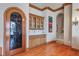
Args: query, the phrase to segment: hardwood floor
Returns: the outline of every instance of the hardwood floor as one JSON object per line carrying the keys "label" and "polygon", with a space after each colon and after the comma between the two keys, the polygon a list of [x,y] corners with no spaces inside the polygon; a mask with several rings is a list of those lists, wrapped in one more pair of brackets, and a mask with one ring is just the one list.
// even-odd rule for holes
{"label": "hardwood floor", "polygon": [[2,56],[2,48],[0,46],[0,56]]}
{"label": "hardwood floor", "polygon": [[14,56],[79,56],[79,50],[72,49],[71,47],[61,44],[54,42],[50,42],[52,43],[45,44],[34,48],[28,49],[26,49],[26,51],[22,53],[17,54]]}

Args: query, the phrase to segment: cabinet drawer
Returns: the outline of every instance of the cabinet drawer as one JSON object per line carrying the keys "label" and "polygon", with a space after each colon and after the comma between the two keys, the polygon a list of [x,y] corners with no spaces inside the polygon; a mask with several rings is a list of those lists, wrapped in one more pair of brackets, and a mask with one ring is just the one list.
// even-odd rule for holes
{"label": "cabinet drawer", "polygon": [[29,41],[30,45],[30,49],[32,47],[35,47],[37,44],[37,40],[35,39],[30,39],[30,43]]}

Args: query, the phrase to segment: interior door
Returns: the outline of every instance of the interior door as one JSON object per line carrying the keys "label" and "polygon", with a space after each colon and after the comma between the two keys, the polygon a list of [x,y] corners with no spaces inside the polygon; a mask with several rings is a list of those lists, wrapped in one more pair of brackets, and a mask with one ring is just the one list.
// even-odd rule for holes
{"label": "interior door", "polygon": [[4,49],[5,47],[4,51],[5,49],[5,55],[13,55],[17,53],[19,53],[25,50],[25,41],[26,43],[25,38],[25,32],[26,34],[25,27],[25,19],[26,21],[24,13],[19,9],[17,8],[11,8],[6,11],[4,17],[5,15],[5,41],[4,39],[5,43],[4,45],[5,45]]}

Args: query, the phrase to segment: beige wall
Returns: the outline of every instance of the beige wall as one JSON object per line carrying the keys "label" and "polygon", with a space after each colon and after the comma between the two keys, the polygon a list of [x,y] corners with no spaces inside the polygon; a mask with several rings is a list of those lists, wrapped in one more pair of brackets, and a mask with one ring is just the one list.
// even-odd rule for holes
{"label": "beige wall", "polygon": [[71,44],[72,34],[72,6],[70,5],[66,6],[64,8],[64,44],[69,45]]}
{"label": "beige wall", "polygon": [[79,3],[73,3],[72,6],[72,22],[76,20],[75,19],[76,17],[78,21],[78,25],[74,26],[76,25],[72,25],[72,48],[79,49],[79,11],[75,10],[78,9],[79,9]]}

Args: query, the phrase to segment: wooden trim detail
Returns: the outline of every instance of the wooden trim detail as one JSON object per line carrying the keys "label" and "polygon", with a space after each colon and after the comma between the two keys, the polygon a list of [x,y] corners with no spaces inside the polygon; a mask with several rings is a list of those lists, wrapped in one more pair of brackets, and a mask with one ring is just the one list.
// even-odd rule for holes
{"label": "wooden trim detail", "polygon": [[29,6],[35,9],[42,11],[42,9],[32,4],[29,4]]}
{"label": "wooden trim detail", "polygon": [[41,10],[43,11],[47,9],[53,12],[56,10],[51,9],[53,8],[47,7],[45,7]]}
{"label": "wooden trim detail", "polygon": [[30,7],[31,7],[38,10],[43,11],[47,9],[53,12],[58,11],[64,9],[64,6],[72,5],[72,3],[65,3],[60,7],[56,9],[53,9],[49,7],[40,8],[30,3],[29,6]]}
{"label": "wooden trim detail", "polygon": [[72,5],[72,3],[64,3],[63,5],[65,6]]}
{"label": "wooden trim detail", "polygon": [[29,15],[32,15],[38,17],[44,18],[45,17],[41,16],[35,14],[29,13]]}
{"label": "wooden trim detail", "polygon": [[53,12],[58,11],[64,9],[64,6],[63,6],[61,7],[60,7],[54,10],[52,8],[48,7],[45,7],[41,10],[43,11],[47,9]]}
{"label": "wooden trim detail", "polygon": [[63,6],[59,8],[54,10],[54,11],[58,11],[64,9],[64,6]]}
{"label": "wooden trim detail", "polygon": [[46,44],[49,44],[57,41],[55,40],[53,41],[51,41]]}
{"label": "wooden trim detail", "polygon": [[38,38],[45,37],[46,39],[46,34],[43,34],[39,35],[30,35],[29,38],[31,39]]}
{"label": "wooden trim detail", "polygon": [[49,7],[40,8],[32,4],[28,4],[30,5],[28,6],[38,10],[43,11],[47,9],[53,12],[58,11],[64,9],[64,6],[62,6],[56,9],[55,10]]}

